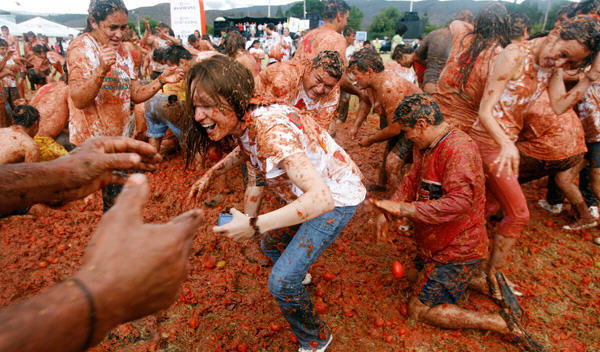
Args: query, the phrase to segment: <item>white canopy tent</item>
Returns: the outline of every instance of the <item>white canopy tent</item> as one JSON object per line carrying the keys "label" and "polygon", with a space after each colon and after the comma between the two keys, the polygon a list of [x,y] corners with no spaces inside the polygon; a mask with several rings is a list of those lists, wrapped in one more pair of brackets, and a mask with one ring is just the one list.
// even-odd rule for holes
{"label": "white canopy tent", "polygon": [[[31,19],[17,24],[17,31],[12,34],[21,35],[30,31],[36,34],[43,34],[49,37],[68,37],[69,34],[76,36],[78,35],[80,31],[76,29],[53,22],[40,17],[36,17]],[[11,29],[11,33],[13,32]]]}

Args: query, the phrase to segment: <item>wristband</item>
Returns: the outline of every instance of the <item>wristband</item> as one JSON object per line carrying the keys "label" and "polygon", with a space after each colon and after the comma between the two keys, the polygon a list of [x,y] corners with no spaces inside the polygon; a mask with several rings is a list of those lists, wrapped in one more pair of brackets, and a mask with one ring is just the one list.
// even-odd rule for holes
{"label": "wristband", "polygon": [[69,279],[74,282],[81,290],[84,294],[88,302],[90,311],[89,328],[88,335],[86,339],[83,348],[80,350],[84,351],[89,348],[92,341],[95,329],[96,319],[96,310],[92,294],[84,284],[78,279],[74,278]]}
{"label": "wristband", "polygon": [[254,229],[254,235],[260,235],[261,233],[257,224],[258,217],[251,217],[249,221],[250,226]]}

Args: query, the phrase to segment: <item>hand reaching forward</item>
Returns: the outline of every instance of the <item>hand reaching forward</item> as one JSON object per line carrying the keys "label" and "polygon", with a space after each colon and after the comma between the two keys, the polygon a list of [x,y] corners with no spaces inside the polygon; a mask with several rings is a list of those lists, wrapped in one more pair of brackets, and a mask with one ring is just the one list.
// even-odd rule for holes
{"label": "hand reaching forward", "polygon": [[195,231],[203,220],[203,213],[199,210],[192,210],[165,224],[142,224],[142,210],[149,197],[150,190],[145,175],[136,174],[130,177],[115,205],[104,215],[85,252],[82,268],[75,276],[85,284],[91,292],[96,306],[99,333],[93,341],[98,341],[103,333],[115,325],[127,321],[133,320],[167,307],[175,300],[181,284],[187,274],[188,258]]}

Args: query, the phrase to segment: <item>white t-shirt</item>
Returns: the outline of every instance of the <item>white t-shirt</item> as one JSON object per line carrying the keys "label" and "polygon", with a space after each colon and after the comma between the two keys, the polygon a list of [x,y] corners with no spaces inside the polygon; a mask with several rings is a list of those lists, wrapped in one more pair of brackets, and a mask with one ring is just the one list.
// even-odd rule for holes
{"label": "white t-shirt", "polygon": [[282,52],[283,50],[284,54],[282,58],[282,61],[290,61],[293,50],[293,41],[291,37],[289,36],[282,36],[282,39],[281,39],[283,43],[289,46],[289,48],[283,48],[282,46]]}
{"label": "white t-shirt", "polygon": [[327,132],[323,131],[309,115],[293,107],[282,105],[273,105],[265,107],[261,107],[252,112],[249,126],[239,141],[242,151],[249,156],[251,163],[258,172],[265,177],[269,186],[273,188],[284,200],[291,201],[302,195],[303,191],[289,179],[281,164],[283,160],[295,154],[304,153],[321,176],[331,191],[335,206],[356,206],[364,200],[366,195],[366,190],[361,181],[361,174],[358,168],[349,156],[331,137]]}

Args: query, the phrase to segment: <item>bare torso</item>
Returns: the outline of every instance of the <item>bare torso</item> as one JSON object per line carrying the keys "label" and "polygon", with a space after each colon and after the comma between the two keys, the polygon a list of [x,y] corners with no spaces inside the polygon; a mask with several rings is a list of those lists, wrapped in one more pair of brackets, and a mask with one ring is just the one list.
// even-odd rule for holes
{"label": "bare torso", "polygon": [[13,126],[0,129],[0,144],[2,147],[0,150],[0,164],[4,164],[26,162],[37,162],[39,157],[39,148],[36,142],[18,126]]}

